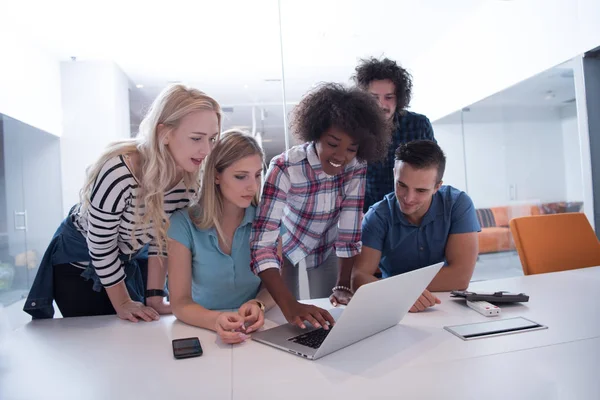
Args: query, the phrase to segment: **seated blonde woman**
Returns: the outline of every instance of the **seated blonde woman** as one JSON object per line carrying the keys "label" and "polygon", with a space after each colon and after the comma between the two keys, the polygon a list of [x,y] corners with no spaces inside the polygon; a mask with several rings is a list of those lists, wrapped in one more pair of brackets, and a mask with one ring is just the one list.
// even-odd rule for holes
{"label": "seated blonde woman", "polygon": [[168,265],[170,296],[173,312],[177,318],[188,324],[216,331],[223,342],[232,344],[242,342],[249,338],[249,334],[263,326],[265,309],[274,305],[274,301],[266,290],[261,288],[261,280],[250,270],[250,233],[260,192],[263,161],[263,153],[255,139],[241,132],[226,131],[205,161],[205,169],[198,203],[188,209],[178,211],[172,216],[168,233]]}

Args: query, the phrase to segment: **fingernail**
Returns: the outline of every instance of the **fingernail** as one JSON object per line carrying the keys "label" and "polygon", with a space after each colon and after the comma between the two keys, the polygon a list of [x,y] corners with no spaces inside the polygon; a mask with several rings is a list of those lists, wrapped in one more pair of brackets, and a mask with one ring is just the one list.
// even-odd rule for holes
{"label": "fingernail", "polygon": [[239,337],[243,340],[245,340],[249,338],[249,336],[242,333],[239,333]]}
{"label": "fingernail", "polygon": [[317,328],[321,328],[321,325],[317,323],[318,324],[313,325]]}

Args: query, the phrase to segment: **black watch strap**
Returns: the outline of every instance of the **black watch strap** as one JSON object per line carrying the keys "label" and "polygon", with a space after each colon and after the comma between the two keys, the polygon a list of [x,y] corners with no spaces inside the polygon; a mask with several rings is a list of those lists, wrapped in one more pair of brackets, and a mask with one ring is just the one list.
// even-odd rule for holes
{"label": "black watch strap", "polygon": [[145,292],[146,298],[151,297],[166,297],[166,293],[164,290],[160,289],[150,289]]}

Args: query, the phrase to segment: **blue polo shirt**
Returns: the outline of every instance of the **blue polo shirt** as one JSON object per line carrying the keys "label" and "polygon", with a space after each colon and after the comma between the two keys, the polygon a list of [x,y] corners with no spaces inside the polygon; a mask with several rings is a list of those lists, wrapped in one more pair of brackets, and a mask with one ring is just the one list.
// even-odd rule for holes
{"label": "blue polo shirt", "polygon": [[250,248],[249,243],[250,233],[255,214],[255,206],[250,206],[245,210],[245,214],[240,226],[236,229],[233,239],[231,255],[223,253],[219,247],[217,233],[215,228],[205,230],[197,228],[191,220],[187,209],[179,210],[172,215],[168,232],[168,236],[187,247],[191,251],[192,259],[192,297],[195,302],[208,309],[215,310],[222,310],[239,308],[245,302],[256,297],[261,281],[250,269]]}
{"label": "blue polo shirt", "polygon": [[431,206],[424,216],[419,226],[409,223],[400,209],[394,192],[385,196],[383,200],[373,205],[365,215],[362,225],[362,241],[365,246],[381,251],[382,255],[379,267],[384,278],[422,268],[445,260],[445,251],[448,235],[481,231],[472,200],[466,193],[449,186],[442,186],[433,196]]}

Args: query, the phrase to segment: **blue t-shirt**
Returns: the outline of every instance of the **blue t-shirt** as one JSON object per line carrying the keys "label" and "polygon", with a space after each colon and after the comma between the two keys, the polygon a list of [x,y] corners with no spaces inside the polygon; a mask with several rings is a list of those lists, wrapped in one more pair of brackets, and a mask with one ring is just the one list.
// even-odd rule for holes
{"label": "blue t-shirt", "polygon": [[388,194],[380,201],[372,206],[365,216],[362,225],[362,245],[381,251],[382,255],[379,267],[384,278],[419,269],[445,260],[445,251],[448,235],[481,231],[472,200],[466,193],[449,186],[442,186],[433,196],[430,207],[424,216],[419,226],[409,223],[400,209],[395,193]]}
{"label": "blue t-shirt", "polygon": [[191,220],[187,209],[177,211],[171,216],[168,236],[187,247],[191,251],[192,259],[192,297],[195,302],[208,309],[215,310],[222,310],[239,308],[245,302],[256,297],[261,281],[250,269],[250,248],[249,243],[250,233],[255,214],[255,206],[250,206],[245,211],[244,217],[240,225],[235,232],[232,245],[231,256],[222,252],[218,244],[218,236],[215,228],[205,230],[197,228]]}

